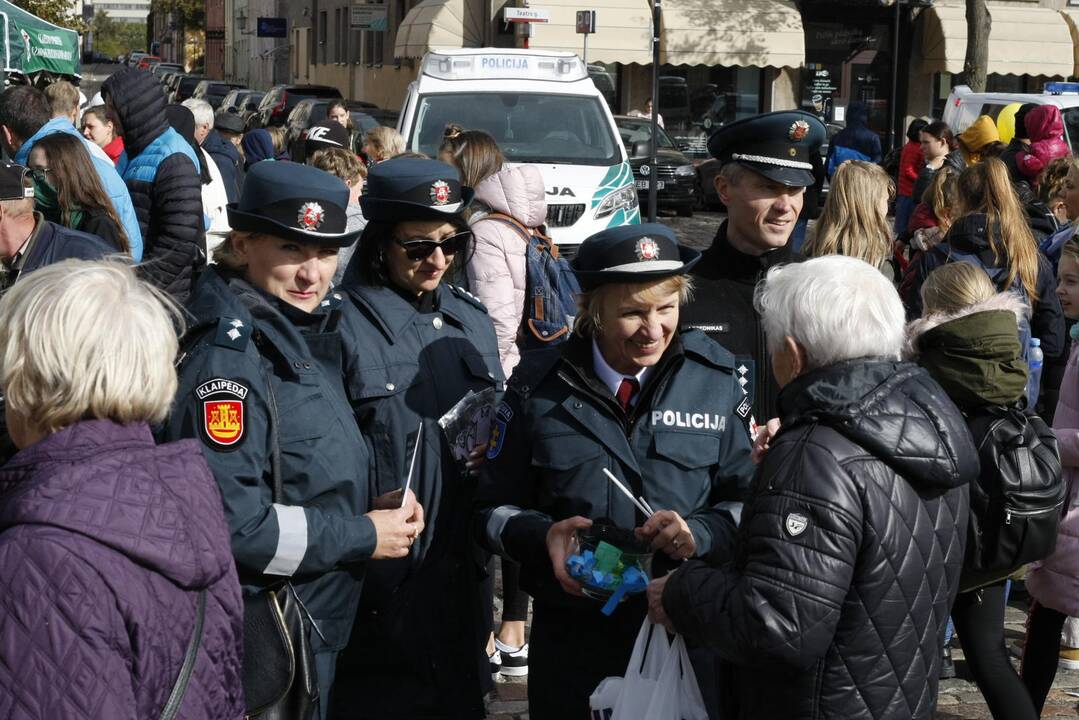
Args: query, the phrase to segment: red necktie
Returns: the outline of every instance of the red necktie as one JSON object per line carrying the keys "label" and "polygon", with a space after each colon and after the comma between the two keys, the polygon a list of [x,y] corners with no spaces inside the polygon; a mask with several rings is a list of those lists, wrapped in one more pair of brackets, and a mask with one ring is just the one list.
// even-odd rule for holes
{"label": "red necktie", "polygon": [[616,398],[622,407],[624,411],[628,412],[631,406],[630,401],[639,386],[637,378],[623,378],[619,386],[616,394]]}

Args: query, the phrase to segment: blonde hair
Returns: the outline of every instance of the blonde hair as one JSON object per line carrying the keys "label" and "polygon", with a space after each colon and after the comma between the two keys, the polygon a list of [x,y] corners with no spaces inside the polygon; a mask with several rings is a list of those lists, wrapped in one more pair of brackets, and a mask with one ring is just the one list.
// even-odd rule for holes
{"label": "blonde hair", "polygon": [[972,305],[985,301],[997,294],[997,290],[983,269],[971,263],[965,262],[955,262],[943,265],[930,272],[921,288],[921,296],[924,310],[923,315],[938,313],[954,313]]}
{"label": "blonde hair", "polygon": [[405,143],[403,137],[394,128],[379,126],[368,131],[364,137],[363,144],[369,147],[372,161],[380,161],[397,156],[405,151]]}
{"label": "blonde hair", "polygon": [[284,126],[275,126],[267,128],[271,138],[275,154],[279,154],[285,151],[287,144],[287,128]]}
{"label": "blonde hair", "polygon": [[678,293],[680,305],[688,302],[692,298],[693,282],[689,275],[675,275],[658,280],[636,283],[614,283],[602,285],[591,291],[581,293],[577,298],[579,312],[574,321],[574,333],[585,338],[603,331],[602,317],[606,308],[628,300],[646,303],[655,303],[674,293]]}
{"label": "blonde hair", "polygon": [[1061,261],[1066,257],[1070,259],[1078,265],[1079,265],[1079,234],[1077,234],[1068,239],[1061,248]]}
{"label": "blonde hair", "polygon": [[241,273],[246,269],[247,263],[236,251],[233,239],[242,236],[248,239],[254,239],[259,234],[248,231],[232,230],[225,238],[212,252],[213,263],[223,268],[234,272]]}
{"label": "blonde hair", "polygon": [[1027,222],[1026,215],[1011,184],[1007,168],[998,158],[986,158],[983,162],[968,167],[960,174],[957,186],[959,203],[962,214],[983,213],[987,216],[987,237],[995,262],[1007,262],[1008,275],[1003,287],[1010,287],[1018,276],[1030,304],[1037,300],[1037,278],[1040,252]]}
{"label": "blonde hair", "polygon": [[894,195],[894,185],[885,171],[877,164],[853,160],[842,164],[834,174],[822,214],[816,225],[816,235],[806,248],[806,256],[842,255],[857,258],[879,268],[890,258],[892,249],[892,234],[887,218],[886,202]]}
{"label": "blonde hair", "polygon": [[177,333],[184,327],[180,309],[167,295],[139,279],[131,266],[118,260],[92,261],[66,260],[25,275],[0,300],[0,380],[9,409],[47,434],[86,418],[109,419],[119,423],[160,423],[167,415],[178,386],[174,363],[178,348]]}
{"label": "blonde hair", "polygon": [[327,148],[315,152],[311,158],[311,165],[336,176],[350,186],[367,177],[367,169],[355,154],[342,148]]}
{"label": "blonde hair", "polygon": [[71,82],[60,80],[47,85],[43,92],[48,102],[53,116],[70,115],[75,112],[79,104],[79,91]]}

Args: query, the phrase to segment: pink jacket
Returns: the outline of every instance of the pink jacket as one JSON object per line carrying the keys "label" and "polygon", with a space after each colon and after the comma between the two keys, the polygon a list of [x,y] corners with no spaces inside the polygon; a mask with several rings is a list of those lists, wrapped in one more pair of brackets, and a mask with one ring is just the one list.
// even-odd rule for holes
{"label": "pink jacket", "polygon": [[1041,604],[1073,617],[1079,616],[1079,346],[1072,351],[1061,386],[1053,425],[1058,441],[1065,479],[1069,489],[1066,503],[1066,513],[1061,524],[1054,553],[1043,562],[1032,564],[1027,576],[1026,585],[1031,596]]}
{"label": "pink jacket", "polygon": [[1063,137],[1063,121],[1059,108],[1054,105],[1042,105],[1031,111],[1026,117],[1025,124],[1030,141],[1029,151],[1020,151],[1016,156],[1017,164],[1022,174],[1032,182],[1036,182],[1040,174],[1053,159],[1067,157],[1071,152]]}
{"label": "pink jacket", "polygon": [[[523,319],[527,278],[526,265],[526,242],[519,231],[504,223],[486,217],[488,213],[476,213],[470,222],[475,238],[475,251],[467,267],[470,289],[486,306],[495,328],[498,343],[500,360],[506,377],[510,376],[520,359],[520,353],[516,345],[519,329]],[[526,165],[507,168],[479,183],[476,189],[476,199],[489,207],[491,211],[508,215],[529,228],[541,227],[545,223],[547,208],[544,181],[538,168]]]}

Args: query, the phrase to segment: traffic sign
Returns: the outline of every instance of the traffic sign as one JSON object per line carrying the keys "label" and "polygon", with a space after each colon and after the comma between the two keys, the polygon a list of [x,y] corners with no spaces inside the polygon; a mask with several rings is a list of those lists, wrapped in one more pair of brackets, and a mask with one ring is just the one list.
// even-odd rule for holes
{"label": "traffic sign", "polygon": [[548,11],[528,8],[503,8],[503,21],[509,23],[550,23],[550,16]]}
{"label": "traffic sign", "polygon": [[576,32],[579,34],[594,34],[596,31],[596,11],[591,10],[576,11]]}

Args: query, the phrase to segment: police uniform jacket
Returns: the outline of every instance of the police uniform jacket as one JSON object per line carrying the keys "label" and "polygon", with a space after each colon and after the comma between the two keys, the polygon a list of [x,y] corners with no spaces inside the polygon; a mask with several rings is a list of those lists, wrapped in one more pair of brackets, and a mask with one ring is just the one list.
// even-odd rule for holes
{"label": "police uniform jacket", "polygon": [[352,717],[483,718],[483,691],[491,682],[483,649],[490,620],[481,617],[480,582],[485,559],[479,556],[471,531],[476,482],[455,459],[437,421],[468,393],[493,388],[501,394],[503,380],[494,328],[481,302],[461,289],[444,283],[417,303],[392,288],[347,284],[348,301],[356,312],[345,314],[340,329],[346,347],[348,391],[359,426],[371,443],[374,463],[373,492],[378,496],[404,487],[421,423],[423,430],[411,486],[424,510],[426,525],[407,558],[380,562],[368,572],[357,630],[342,661],[356,680],[335,695]]}
{"label": "police uniform jacket", "polygon": [[[646,519],[603,473],[606,468],[657,511],[665,508],[680,513],[693,533],[698,557],[712,557],[712,549],[728,547],[736,530],[733,520],[752,473],[749,438],[735,410],[742,398],[733,355],[698,331],[689,331],[676,336],[645,382],[627,415],[593,370],[591,339],[575,336],[561,348],[527,353],[512,378],[491,443],[481,492],[479,522],[491,549],[522,564],[522,587],[535,598],[530,661],[530,710],[536,718],[585,713],[588,695],[603,676],[623,674],[635,634],[646,612],[642,594],[622,604],[608,621],[600,614],[598,602],[566,594],[554,577],[545,540],[552,523],[578,515],[629,529],[643,525]],[[657,552],[652,572],[660,572],[664,556]]]}
{"label": "police uniform jacket", "polygon": [[803,261],[804,257],[785,246],[758,256],[750,256],[736,250],[727,239],[727,221],[720,226],[711,247],[704,251],[700,261],[692,271],[695,287],[693,300],[681,309],[681,327],[699,329],[734,354],[744,402],[738,404],[736,412],[747,424],[762,424],[776,416],[778,387],[773,377],[763,326],[753,304],[753,297],[756,285],[772,267],[786,263]]}
{"label": "police uniform jacket", "polygon": [[[312,641],[315,652],[341,649],[347,641],[358,604],[364,564],[376,547],[375,527],[363,514],[369,510],[368,481],[369,453],[350,410],[342,384],[340,339],[331,327],[342,311],[340,297],[330,293],[318,313],[308,314],[262,293],[237,276],[212,266],[201,276],[188,307],[195,320],[185,339],[175,406],[163,434],[168,438],[197,437],[221,490],[231,534],[233,552],[247,593],[289,577],[316,626]],[[272,447],[271,414],[276,408],[284,499],[279,505],[272,502]]]}

